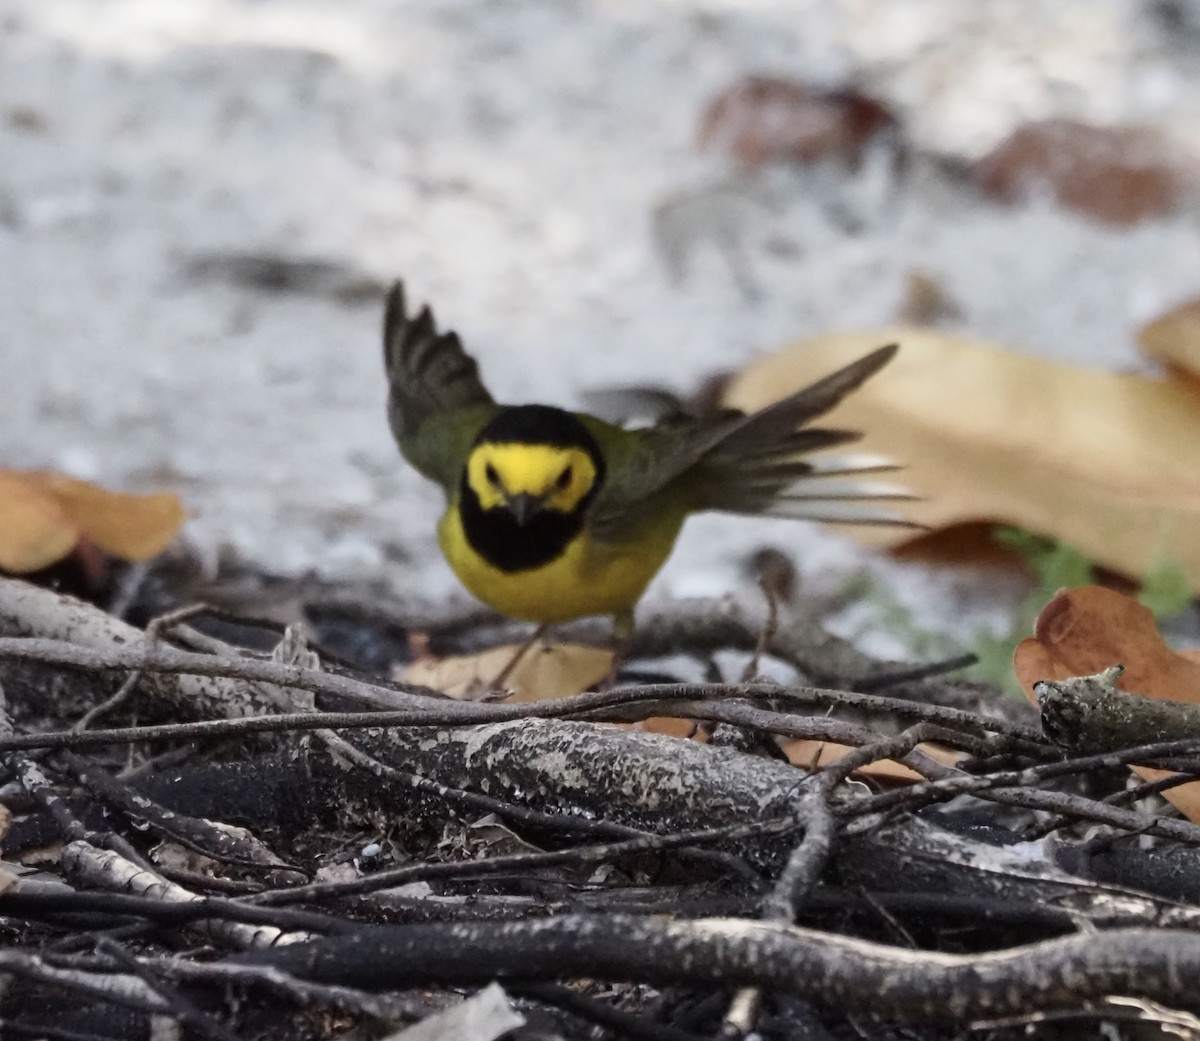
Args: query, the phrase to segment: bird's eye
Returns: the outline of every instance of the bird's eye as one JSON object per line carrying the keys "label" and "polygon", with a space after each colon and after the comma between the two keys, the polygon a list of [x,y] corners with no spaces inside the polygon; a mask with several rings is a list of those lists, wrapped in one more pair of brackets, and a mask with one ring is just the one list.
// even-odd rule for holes
{"label": "bird's eye", "polygon": [[485,471],[485,475],[488,482],[493,486],[499,487],[500,483],[500,479],[498,473],[495,468],[491,463],[487,463]]}
{"label": "bird's eye", "polygon": [[559,476],[556,482],[557,488],[561,490],[566,490],[570,486],[572,479],[572,469],[569,465]]}

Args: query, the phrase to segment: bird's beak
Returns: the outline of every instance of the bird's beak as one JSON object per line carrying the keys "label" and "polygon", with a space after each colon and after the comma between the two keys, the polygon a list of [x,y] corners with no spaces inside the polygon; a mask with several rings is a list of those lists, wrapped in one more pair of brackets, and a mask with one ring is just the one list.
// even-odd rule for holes
{"label": "bird's beak", "polygon": [[539,497],[526,493],[521,493],[511,497],[507,501],[507,506],[519,526],[523,526],[538,513],[542,510],[543,503]]}

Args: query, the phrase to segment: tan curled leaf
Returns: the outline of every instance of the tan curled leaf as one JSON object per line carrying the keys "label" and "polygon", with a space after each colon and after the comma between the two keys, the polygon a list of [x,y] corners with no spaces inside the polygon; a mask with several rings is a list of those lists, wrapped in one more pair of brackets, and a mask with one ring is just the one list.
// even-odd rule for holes
{"label": "tan curled leaf", "polygon": [[90,483],[50,472],[0,470],[0,569],[20,574],[41,570],[68,556],[83,541],[115,557],[127,560],[145,560],[159,553],[176,535],[186,516],[179,498],[171,493],[137,495],[112,492]]}
{"label": "tan curled leaf", "polygon": [[1200,378],[1200,296],[1174,308],[1142,327],[1138,334],[1138,341],[1145,353],[1196,378]]}
{"label": "tan curled leaf", "polygon": [[[571,696],[596,688],[610,673],[613,660],[612,651],[584,645],[556,644],[539,641],[529,649],[504,681],[504,687],[513,692],[505,702],[528,702]],[[497,678],[522,646],[513,644],[490,649],[476,654],[439,658],[419,657],[404,668],[398,677],[400,681],[428,686],[459,700],[473,700],[487,695]],[[614,724],[620,727],[705,742],[708,736],[695,720],[676,717],[651,717],[634,724]]]}
{"label": "tan curled leaf", "polygon": [[[886,456],[906,466],[898,478],[922,500],[905,506],[905,515],[934,529],[980,521],[1004,523],[1059,538],[1101,565],[1132,575],[1143,575],[1164,558],[1174,561],[1192,586],[1200,588],[1200,466],[1196,465],[1196,446],[1200,444],[1200,395],[1180,381],[1086,369],[1033,358],[992,345],[927,329],[896,327],[871,332],[836,334],[805,341],[749,366],[728,388],[725,404],[758,409],[884,344],[898,341],[901,350],[890,365],[845,401],[821,424],[863,430],[866,436],[854,449]],[[895,529],[855,530],[873,544],[897,545],[910,536]]]}
{"label": "tan curled leaf", "polygon": [[36,472],[32,475],[55,498],[88,538],[109,554],[130,561],[148,560],[162,551],[174,538],[187,517],[178,495],[166,492],[135,494],[110,491],[85,481],[49,472]]}
{"label": "tan curled leaf", "polygon": [[[552,644],[539,640],[527,650],[505,680],[504,687],[514,692],[508,701],[527,702],[574,695],[591,689],[609,674],[613,656],[611,651],[582,645]],[[455,698],[472,699],[487,692],[522,646],[518,644],[492,648],[476,654],[417,660],[408,665],[401,674],[402,681],[430,687]]]}
{"label": "tan curled leaf", "polygon": [[15,574],[27,573],[43,569],[62,559],[71,552],[79,538],[78,529],[57,500],[19,472],[0,471],[0,569]]}

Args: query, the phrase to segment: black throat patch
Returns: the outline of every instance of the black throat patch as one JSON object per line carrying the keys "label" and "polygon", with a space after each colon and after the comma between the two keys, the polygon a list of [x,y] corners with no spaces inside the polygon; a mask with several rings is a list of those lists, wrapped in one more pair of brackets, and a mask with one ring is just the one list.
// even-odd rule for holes
{"label": "black throat patch", "polygon": [[483,559],[502,572],[513,573],[539,568],[556,559],[583,530],[587,509],[604,480],[604,460],[595,441],[581,423],[568,412],[547,406],[531,405],[513,407],[501,411],[480,434],[475,443],[521,443],[581,448],[591,457],[596,469],[596,482],[570,514],[546,508],[521,525],[507,508],[483,509],[475,492],[467,482],[465,468],[460,482],[459,499],[463,530],[468,543]]}

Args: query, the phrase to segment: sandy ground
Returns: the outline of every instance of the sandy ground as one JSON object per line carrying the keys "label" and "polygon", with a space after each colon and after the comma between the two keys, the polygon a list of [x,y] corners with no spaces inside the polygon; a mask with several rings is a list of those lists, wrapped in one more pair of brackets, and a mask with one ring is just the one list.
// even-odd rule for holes
{"label": "sandy ground", "polygon": [[[757,70],[866,86],[898,108],[918,151],[960,158],[981,154],[1022,120],[1055,114],[1156,123],[1200,152],[1200,46],[1184,25],[1166,32],[1147,4],[1123,0],[805,0],[425,2],[260,0],[4,0],[0,10],[0,352],[3,365],[0,465],[53,467],[124,489],[176,488],[194,512],[187,534],[212,555],[224,544],[278,572],[376,576],[431,597],[456,588],[431,539],[440,496],[400,463],[385,428],[378,341],[379,304],[322,293],[270,293],[222,275],[207,259],[241,253],[322,259],[381,282],[400,276],[467,340],[499,397],[575,404],[586,387],[647,380],[688,391],[702,378],[809,334],[887,322],[896,312],[910,270],[930,273],[961,309],[961,329],[1026,350],[1113,367],[1139,364],[1131,334],[1140,322],[1200,288],[1200,226],[1194,214],[1114,232],[1042,206],[1016,213],[995,208],[918,172],[890,192],[870,168],[858,181],[782,173],[750,191],[730,182],[725,160],[696,153],[696,122],[706,100],[740,75]],[[799,558],[806,582],[829,586],[862,560],[845,540],[799,525],[704,517],[690,526],[655,594],[711,593],[745,585],[737,566],[749,548],[768,541]],[[943,575],[883,568],[919,618],[986,617],[996,604]],[[702,219],[682,279],[672,279],[651,231],[656,206],[697,197]],[[736,227],[752,294],[739,285],[703,230],[707,219]]]}

